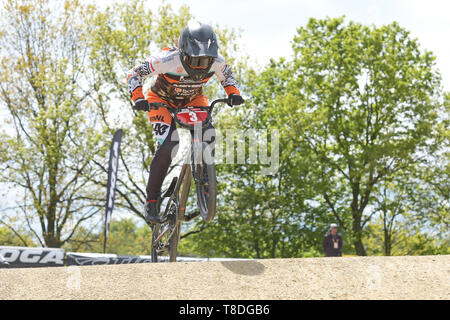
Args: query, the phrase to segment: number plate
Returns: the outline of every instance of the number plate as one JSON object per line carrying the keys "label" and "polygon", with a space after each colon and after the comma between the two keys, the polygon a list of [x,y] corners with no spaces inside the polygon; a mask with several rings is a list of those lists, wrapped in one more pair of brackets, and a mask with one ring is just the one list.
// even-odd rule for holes
{"label": "number plate", "polygon": [[201,123],[207,119],[208,113],[207,111],[200,109],[184,109],[176,115],[179,121],[184,124],[193,126],[196,124]]}

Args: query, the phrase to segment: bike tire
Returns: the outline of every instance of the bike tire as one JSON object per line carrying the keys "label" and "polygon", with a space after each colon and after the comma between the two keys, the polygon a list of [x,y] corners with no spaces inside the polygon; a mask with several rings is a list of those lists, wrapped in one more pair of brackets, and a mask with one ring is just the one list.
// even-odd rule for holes
{"label": "bike tire", "polygon": [[[196,172],[200,174],[200,181],[196,181],[196,186],[198,205],[200,213],[205,222],[210,222],[214,219],[216,211],[217,190],[216,169],[214,164],[207,164],[203,163],[202,165],[197,165]],[[207,185],[204,184],[207,180]]]}

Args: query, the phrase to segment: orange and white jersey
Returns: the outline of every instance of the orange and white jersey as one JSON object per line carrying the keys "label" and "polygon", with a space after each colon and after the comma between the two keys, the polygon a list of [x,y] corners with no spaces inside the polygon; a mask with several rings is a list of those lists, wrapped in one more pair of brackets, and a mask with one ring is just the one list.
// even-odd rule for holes
{"label": "orange and white jersey", "polygon": [[180,107],[188,104],[203,93],[203,87],[209,80],[215,74],[228,94],[240,94],[237,84],[231,70],[221,55],[215,59],[209,71],[203,79],[198,81],[192,80],[184,68],[181,61],[179,49],[175,48],[165,48],[158,54],[151,57],[131,70],[127,76],[128,88],[134,102],[139,98],[144,98],[142,90],[143,80],[154,75],[158,76],[152,85],[151,91],[172,106]]}

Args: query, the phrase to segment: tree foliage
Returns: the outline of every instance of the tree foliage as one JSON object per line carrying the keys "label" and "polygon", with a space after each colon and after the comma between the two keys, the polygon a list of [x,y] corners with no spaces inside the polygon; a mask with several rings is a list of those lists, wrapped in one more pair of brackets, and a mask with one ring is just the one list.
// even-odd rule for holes
{"label": "tree foliage", "polygon": [[23,198],[19,207],[27,225],[41,245],[59,247],[69,241],[77,227],[97,213],[100,210],[85,200],[86,195],[97,191],[89,182],[88,177],[96,174],[90,165],[93,158],[97,151],[99,136],[96,126],[100,116],[88,101],[88,89],[83,86],[87,80],[85,76],[85,64],[87,50],[84,14],[91,9],[75,1],[65,1],[62,6],[50,1],[36,1],[14,1],[5,3],[2,9],[1,44],[0,99],[2,107],[6,108],[8,114],[0,142],[1,166],[0,181],[12,184],[23,189]]}
{"label": "tree foliage", "polygon": [[[439,154],[448,149],[448,109],[443,105],[439,74],[435,66],[433,53],[421,49],[418,42],[396,23],[379,27],[344,22],[344,18],[318,20],[310,19],[308,25],[300,28],[292,44],[295,59],[273,61],[260,73],[254,72],[245,85],[252,99],[236,122],[247,128],[272,128],[280,130],[280,169],[274,177],[260,176],[248,166],[226,170],[221,177],[228,180],[224,194],[226,203],[217,224],[206,230],[205,242],[213,238],[220,248],[233,254],[233,248],[241,247],[245,255],[266,257],[283,256],[283,247],[291,248],[289,255],[300,255],[292,248],[301,248],[300,243],[317,250],[319,239],[331,221],[339,222],[346,241],[344,252],[354,251],[359,255],[367,255],[363,242],[369,232],[368,225],[381,211],[385,213],[386,244],[393,231],[393,223],[400,214],[403,220],[411,218],[423,231],[427,230],[424,223],[435,217],[441,220],[440,227],[448,225],[448,195],[439,190],[445,185],[442,175],[432,171],[436,163],[448,163],[448,159]],[[424,194],[433,195],[433,201],[424,201]],[[258,253],[261,247],[265,247],[264,254]]]}
{"label": "tree foliage", "polygon": [[0,227],[0,244],[3,246],[34,246],[34,244],[31,236],[26,233],[25,231],[21,230],[10,229],[6,227]]}
{"label": "tree foliage", "polygon": [[[8,19],[2,24],[2,51],[1,96],[3,105],[9,112],[10,128],[2,134],[2,182],[12,184],[23,190],[23,198],[18,201],[24,220],[41,245],[59,247],[70,241],[74,234],[89,232],[99,227],[104,204],[108,154],[111,136],[118,127],[124,128],[117,194],[118,207],[142,217],[142,208],[150,165],[156,146],[146,114],[132,114],[130,99],[126,84],[126,72],[155,51],[174,44],[182,29],[192,17],[187,7],[183,5],[177,13],[167,3],[153,10],[142,0],[112,4],[103,9],[93,6],[86,6],[75,0],[67,0],[62,7],[57,1],[25,0],[6,3],[2,9]],[[222,50],[227,56],[227,47],[235,50],[233,30],[217,28]],[[217,83],[206,90],[212,94],[217,93]],[[13,222],[5,218],[1,222],[13,228]],[[82,223],[94,216],[98,217],[83,227]],[[84,237],[89,244],[92,239]]]}
{"label": "tree foliage", "polygon": [[[90,58],[93,67],[92,71],[98,78],[94,92],[92,96],[98,108],[106,115],[112,115],[104,117],[105,131],[108,137],[112,135],[115,128],[123,127],[124,131],[118,182],[117,189],[119,207],[142,217],[143,203],[146,197],[145,189],[149,173],[152,157],[156,150],[156,144],[147,115],[143,113],[133,114],[131,108],[132,101],[127,90],[126,81],[127,72],[138,63],[162,48],[176,45],[179,35],[192,16],[187,7],[183,6],[176,13],[169,4],[164,4],[156,10],[148,8],[145,1],[135,0],[128,3],[118,3],[108,7],[104,11],[96,10],[91,17],[92,23],[89,35],[91,51]],[[222,29],[217,26],[216,31],[220,40],[221,52],[227,54],[227,47],[232,49],[236,38],[230,29]],[[104,174],[94,181],[100,185],[105,185],[107,168],[103,156],[99,155],[95,161]],[[217,92],[217,84],[208,87],[206,91],[211,95]],[[147,80],[144,85],[144,92],[149,89],[151,81]],[[168,173],[175,169],[178,164],[176,160]],[[104,139],[105,151],[109,145],[110,141]]]}

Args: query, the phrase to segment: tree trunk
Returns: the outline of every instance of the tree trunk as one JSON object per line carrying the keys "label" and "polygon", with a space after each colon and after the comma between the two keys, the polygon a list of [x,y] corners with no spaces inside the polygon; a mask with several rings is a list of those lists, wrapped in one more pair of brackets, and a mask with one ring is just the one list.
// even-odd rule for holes
{"label": "tree trunk", "polygon": [[359,256],[367,256],[367,254],[362,242],[362,234],[361,221],[362,213],[358,211],[354,212],[353,213],[353,225],[354,243],[356,254]]}
{"label": "tree trunk", "polygon": [[388,229],[384,229],[384,250],[385,256],[391,256],[391,237]]}
{"label": "tree trunk", "polygon": [[360,256],[367,256],[367,254],[362,242],[362,240],[360,236],[357,236],[355,240],[354,239],[355,250],[357,255]]}
{"label": "tree trunk", "polygon": [[359,205],[360,187],[360,178],[358,178],[356,183],[352,183],[352,193],[353,197],[351,207],[352,214],[353,220],[353,226],[354,242],[356,254],[359,256],[366,256],[367,254],[362,242],[362,231],[361,222],[362,214],[364,207],[359,209]]}
{"label": "tree trunk", "polygon": [[55,238],[54,235],[51,235],[45,238],[45,243],[46,247],[51,248],[59,248],[63,245],[62,244],[60,240],[60,239]]}
{"label": "tree trunk", "polygon": [[47,240],[45,238],[46,246],[49,247],[57,248],[61,246],[61,242],[57,234],[57,227],[56,214],[58,201],[56,189],[57,183],[57,176],[58,168],[57,164],[54,164],[49,173],[49,179],[48,183],[50,191],[50,197],[47,212]]}

